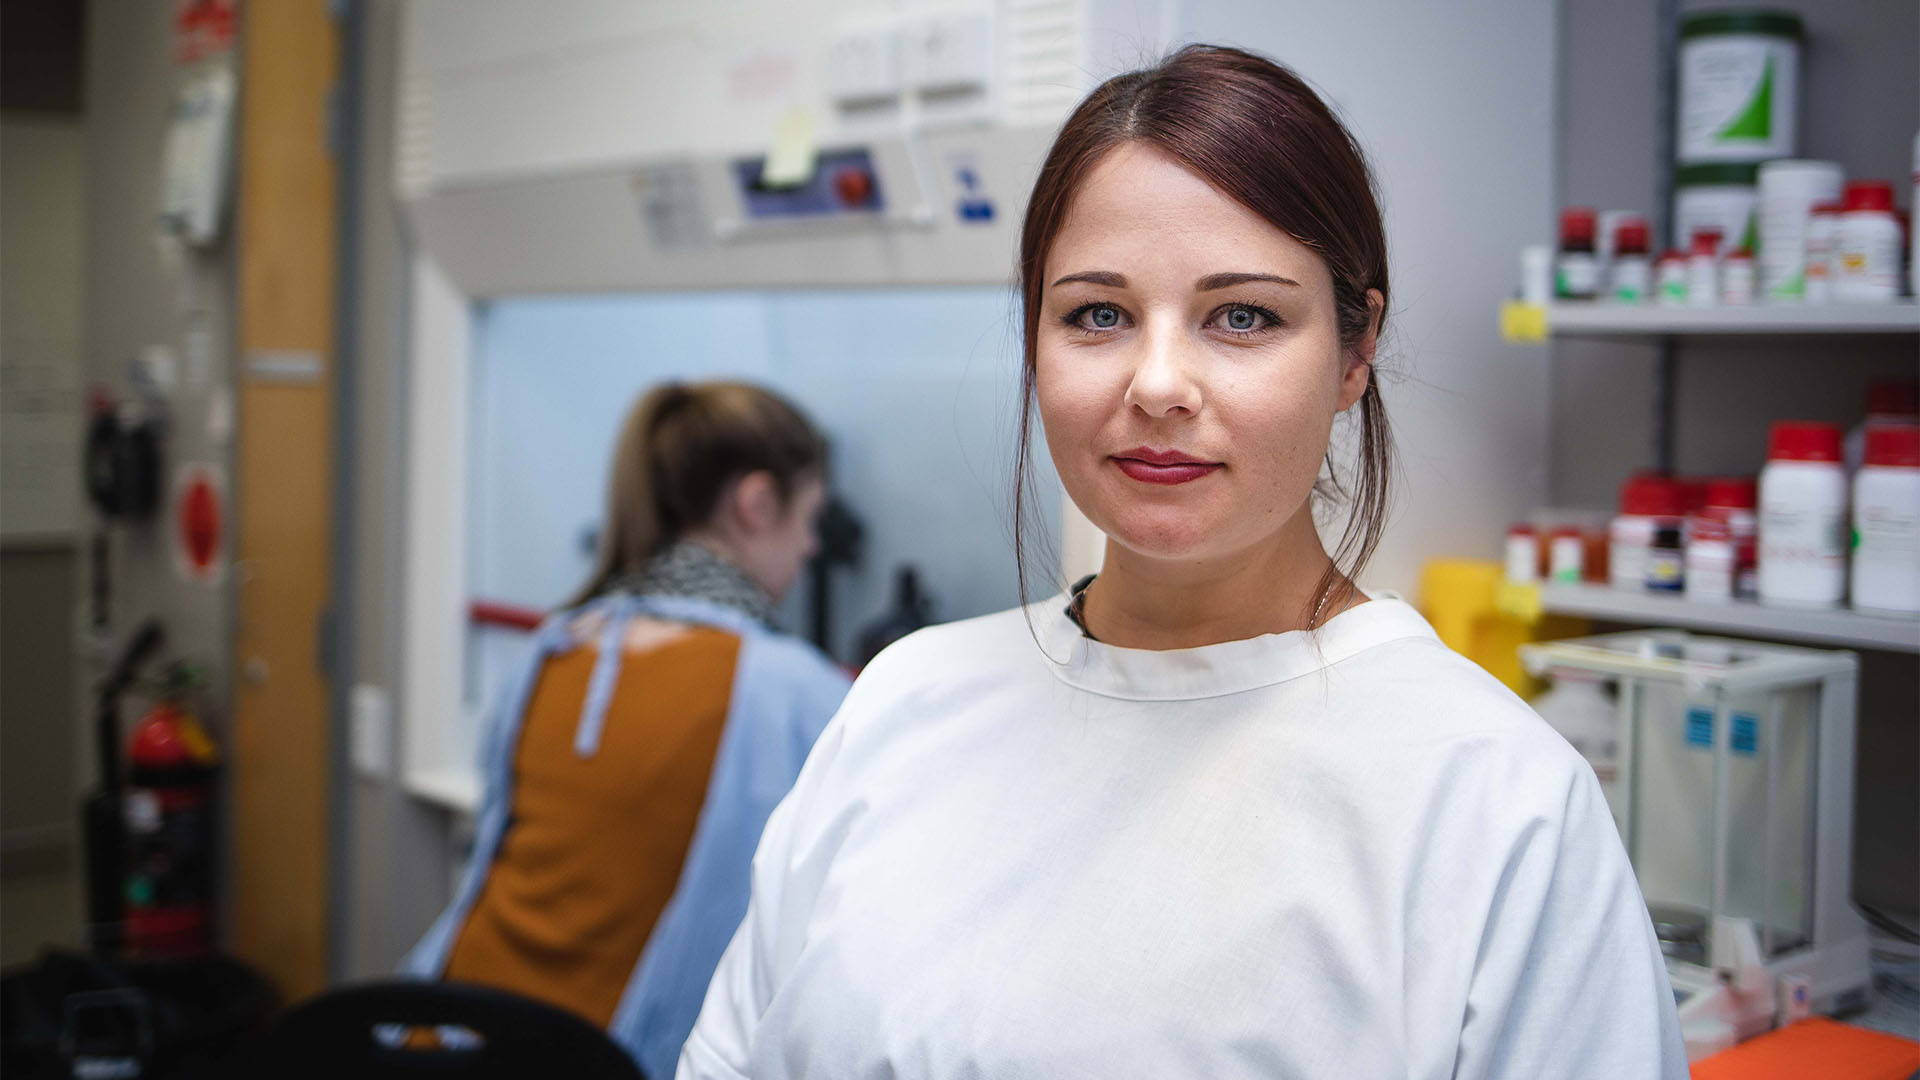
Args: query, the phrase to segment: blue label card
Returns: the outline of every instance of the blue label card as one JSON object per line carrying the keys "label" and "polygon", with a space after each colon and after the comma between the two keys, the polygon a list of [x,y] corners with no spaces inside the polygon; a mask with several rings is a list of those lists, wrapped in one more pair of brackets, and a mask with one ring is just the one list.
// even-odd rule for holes
{"label": "blue label card", "polygon": [[1741,713],[1733,716],[1731,722],[1732,726],[1731,745],[1733,752],[1750,756],[1756,755],[1758,747],[1758,719],[1754,715]]}
{"label": "blue label card", "polygon": [[1688,710],[1686,721],[1686,741],[1688,745],[1709,748],[1713,747],[1714,713],[1713,709],[1702,707],[1693,707]]}

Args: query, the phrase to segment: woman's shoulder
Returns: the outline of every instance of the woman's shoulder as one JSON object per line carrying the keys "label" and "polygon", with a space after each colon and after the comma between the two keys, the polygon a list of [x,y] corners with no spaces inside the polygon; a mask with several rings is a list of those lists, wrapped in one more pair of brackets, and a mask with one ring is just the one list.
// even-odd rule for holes
{"label": "woman's shoulder", "polygon": [[1477,664],[1444,645],[1435,637],[1409,637],[1381,644],[1331,669],[1346,705],[1338,711],[1367,718],[1374,729],[1395,744],[1423,754],[1447,746],[1482,760],[1482,764],[1542,769],[1568,779],[1586,765],[1573,748],[1516,693]]}
{"label": "woman's shoulder", "polygon": [[860,673],[858,684],[902,690],[969,681],[987,675],[1000,678],[1013,666],[1031,667],[1038,653],[1026,608],[1013,608],[984,615],[922,628],[885,647]]}

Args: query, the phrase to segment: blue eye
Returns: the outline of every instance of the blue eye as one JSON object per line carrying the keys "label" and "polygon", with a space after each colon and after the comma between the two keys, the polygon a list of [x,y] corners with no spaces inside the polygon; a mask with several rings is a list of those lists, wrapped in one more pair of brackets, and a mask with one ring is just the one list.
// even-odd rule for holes
{"label": "blue eye", "polygon": [[1268,329],[1280,322],[1273,313],[1255,305],[1233,304],[1221,309],[1215,320],[1224,328],[1235,333],[1252,334]]}
{"label": "blue eye", "polygon": [[1064,320],[1071,327],[1085,331],[1106,331],[1118,328],[1123,324],[1124,316],[1120,309],[1112,304],[1102,303],[1090,303],[1079,307],[1067,314]]}

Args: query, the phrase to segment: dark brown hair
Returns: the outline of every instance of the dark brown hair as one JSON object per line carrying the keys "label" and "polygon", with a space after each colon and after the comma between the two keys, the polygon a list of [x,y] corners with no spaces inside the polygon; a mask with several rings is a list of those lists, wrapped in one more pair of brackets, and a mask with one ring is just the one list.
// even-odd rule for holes
{"label": "dark brown hair", "polygon": [[[1014,509],[1014,526],[1023,601],[1028,590],[1023,520],[1031,514],[1032,492],[1027,490],[1036,371],[1036,334],[1040,317],[1046,259],[1078,188],[1105,154],[1128,142],[1145,142],[1319,254],[1330,271],[1341,341],[1353,349],[1373,330],[1383,330],[1389,289],[1384,229],[1370,170],[1353,136],[1312,89],[1292,71],[1263,57],[1228,47],[1188,45],[1154,67],[1113,77],[1092,92],[1070,115],[1041,168],[1026,210],[1019,259],[1024,347]],[[1328,479],[1315,489],[1322,496],[1350,495],[1353,507],[1330,568],[1320,581],[1310,621],[1318,620],[1320,606],[1337,611],[1336,586],[1360,572],[1376,549],[1386,516],[1392,441],[1377,379],[1370,364],[1367,386],[1358,404],[1360,420],[1357,478],[1351,493],[1342,485],[1327,454]],[[1377,307],[1369,303],[1369,289],[1382,297]]]}
{"label": "dark brown hair", "polygon": [[744,383],[714,382],[660,385],[642,397],[630,408],[617,441],[610,470],[606,516],[592,574],[567,606],[574,606],[602,593],[687,531],[710,522],[728,485],[737,478],[759,470],[771,474],[783,502],[790,498],[803,477],[824,472],[826,442],[798,408],[770,391]]}

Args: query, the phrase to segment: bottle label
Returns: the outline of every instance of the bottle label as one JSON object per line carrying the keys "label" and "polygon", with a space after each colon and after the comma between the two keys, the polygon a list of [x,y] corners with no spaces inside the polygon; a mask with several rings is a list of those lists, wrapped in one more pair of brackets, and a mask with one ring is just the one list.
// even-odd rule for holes
{"label": "bottle label", "polygon": [[1763,567],[1795,564],[1835,570],[1840,567],[1846,551],[1847,531],[1845,523],[1837,508],[1819,509],[1777,505],[1764,507],[1761,514],[1759,561]]}

